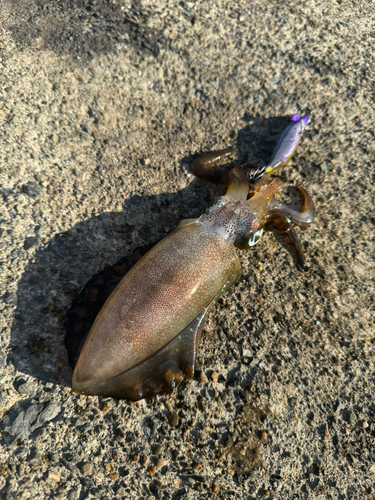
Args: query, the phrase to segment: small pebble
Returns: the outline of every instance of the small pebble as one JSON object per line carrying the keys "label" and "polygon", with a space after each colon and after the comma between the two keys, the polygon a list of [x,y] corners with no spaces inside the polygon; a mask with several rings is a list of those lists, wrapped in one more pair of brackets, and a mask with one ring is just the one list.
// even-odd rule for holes
{"label": "small pebble", "polygon": [[150,474],[154,474],[156,471],[156,467],[152,466],[148,468],[148,470]]}
{"label": "small pebble", "polygon": [[43,456],[40,452],[36,452],[32,458],[30,460],[29,458],[29,463],[34,466],[39,466],[42,464],[43,460]]}
{"label": "small pebble", "polygon": [[26,250],[28,250],[37,245],[39,240],[38,237],[31,236],[33,237],[27,237],[24,243],[23,248]]}
{"label": "small pebble", "polygon": [[267,438],[267,433],[264,431],[262,431],[260,436],[260,440],[263,441],[265,441]]}
{"label": "small pebble", "polygon": [[219,489],[218,485],[217,484],[213,484],[212,487],[213,494],[214,493],[218,493]]}
{"label": "small pebble", "polygon": [[351,425],[354,425],[356,423],[357,419],[357,418],[354,412],[350,412],[349,419]]}
{"label": "small pebble", "polygon": [[35,199],[36,198],[41,194],[42,190],[42,189],[38,183],[29,181],[31,182],[29,182],[22,186],[22,191],[30,197]]}
{"label": "small pebble", "polygon": [[179,419],[178,414],[173,412],[172,414],[171,412],[170,420],[171,424],[173,427],[177,427],[179,422]]}
{"label": "small pebble", "polygon": [[91,475],[93,471],[93,465],[89,463],[86,463],[82,465],[82,473],[86,475]]}
{"label": "small pebble", "polygon": [[233,445],[233,440],[231,436],[228,436],[225,441],[225,446],[227,446],[228,447]]}
{"label": "small pebble", "polygon": [[106,471],[109,473],[113,473],[115,469],[114,470],[114,466],[110,463],[106,463],[105,466]]}
{"label": "small pebble", "polygon": [[58,483],[60,480],[60,474],[56,471],[52,471],[54,470],[50,471],[49,472],[47,478],[48,482],[54,483]]}
{"label": "small pebble", "polygon": [[201,383],[205,383],[208,382],[208,379],[203,371],[201,371],[200,374],[200,381]]}
{"label": "small pebble", "polygon": [[212,381],[216,383],[218,380],[218,374],[217,372],[213,372],[211,375],[211,377]]}
{"label": "small pebble", "polygon": [[163,450],[162,446],[158,445],[155,445],[153,448],[153,454],[157,456],[161,454]]}
{"label": "small pebble", "polygon": [[67,255],[67,251],[66,250],[60,242],[56,241],[55,241],[51,243],[48,248],[58,256],[63,258]]}
{"label": "small pebble", "polygon": [[163,458],[159,458],[157,461],[156,465],[158,466],[156,467],[163,467],[161,466],[165,465],[165,460]]}
{"label": "small pebble", "polygon": [[9,305],[17,305],[18,301],[18,297],[17,297],[16,293],[7,293],[4,298],[4,302]]}
{"label": "small pebble", "polygon": [[26,382],[19,385],[18,389],[17,389],[19,393],[25,395],[32,396],[36,393],[36,389],[35,385],[31,382]]}
{"label": "small pebble", "polygon": [[1,190],[1,193],[4,199],[4,201],[7,201],[9,197],[11,200],[11,198],[14,193],[15,192],[11,189],[9,188],[5,188]]}
{"label": "small pebble", "polygon": [[326,422],[325,429],[325,438],[328,439],[330,438],[329,427],[328,429],[328,425]]}
{"label": "small pebble", "polygon": [[280,80],[279,78],[275,76],[276,77],[273,77],[270,79],[269,80],[270,83],[274,85],[278,84]]}

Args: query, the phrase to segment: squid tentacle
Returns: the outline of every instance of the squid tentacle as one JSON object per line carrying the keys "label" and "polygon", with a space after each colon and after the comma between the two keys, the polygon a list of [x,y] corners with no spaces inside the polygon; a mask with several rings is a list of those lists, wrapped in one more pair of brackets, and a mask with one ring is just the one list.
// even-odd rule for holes
{"label": "squid tentacle", "polygon": [[289,253],[291,255],[296,266],[301,271],[305,271],[305,259],[303,250],[301,244],[290,220],[284,217],[279,217],[282,214],[272,213],[268,222],[265,228],[272,231],[276,239]]}
{"label": "squid tentacle", "polygon": [[222,163],[223,160],[227,160],[238,151],[234,148],[228,148],[223,150],[213,151],[197,159],[193,164],[194,172],[199,178],[226,185],[227,189],[226,194],[211,202],[205,211],[209,213],[225,205],[231,201],[245,201],[249,193],[249,181],[246,174],[242,169],[243,163],[237,160],[235,163]]}
{"label": "squid tentacle", "polygon": [[269,204],[269,208],[268,217],[272,219],[273,218],[288,218],[292,223],[297,225],[301,227],[305,227],[309,224],[314,220],[315,212],[314,204],[312,199],[308,192],[301,186],[296,186],[301,196],[303,201],[302,206],[299,210],[294,210],[289,206],[277,200],[272,199]]}
{"label": "squid tentacle", "polygon": [[226,149],[214,151],[204,154],[194,161],[193,165],[193,169],[196,176],[205,180],[217,183],[226,184],[230,170],[234,167],[233,163],[223,163],[223,160],[227,161],[236,155],[237,151],[236,148],[226,148]]}

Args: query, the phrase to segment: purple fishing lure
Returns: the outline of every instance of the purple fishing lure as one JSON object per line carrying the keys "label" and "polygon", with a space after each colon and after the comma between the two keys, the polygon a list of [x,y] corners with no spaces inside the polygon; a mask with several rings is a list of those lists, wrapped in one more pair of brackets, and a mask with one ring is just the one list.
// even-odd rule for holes
{"label": "purple fishing lure", "polygon": [[309,115],[302,117],[296,114],[291,117],[292,123],[285,129],[278,142],[273,155],[269,164],[260,168],[252,169],[248,171],[248,178],[252,181],[256,181],[265,174],[269,174],[286,163],[292,157],[303,135],[303,134],[311,120]]}
{"label": "purple fishing lure", "polygon": [[268,174],[286,163],[293,155],[300,141],[307,126],[311,120],[309,115],[302,117],[296,113],[291,119],[292,122],[284,131],[279,140],[274,153],[270,162],[265,168],[265,173]]}

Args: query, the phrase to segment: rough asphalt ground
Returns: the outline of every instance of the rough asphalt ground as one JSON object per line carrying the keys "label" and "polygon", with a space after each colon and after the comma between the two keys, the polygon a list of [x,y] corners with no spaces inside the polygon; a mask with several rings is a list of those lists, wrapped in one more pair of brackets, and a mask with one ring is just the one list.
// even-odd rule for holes
{"label": "rough asphalt ground", "polygon": [[[0,396],[0,498],[5,499],[147,499],[375,499],[374,217],[375,27],[374,2],[365,0],[215,1],[189,1],[2,0],[0,6],[0,168],[2,202],[0,216],[1,307]],[[287,186],[302,182],[315,199],[317,216],[310,228],[299,232],[307,257],[308,271],[302,274],[293,267],[291,258],[268,233],[251,252],[240,252],[244,272],[241,281],[221,300],[203,332],[197,373],[193,381],[181,384],[172,396],[132,403],[71,394],[71,374],[64,345],[64,315],[72,299],[93,274],[138,247],[168,234],[182,218],[198,217],[209,199],[221,192],[219,187],[194,178],[190,166],[197,153],[236,144],[257,165],[265,164],[290,115],[308,111],[327,117],[305,135],[293,160],[279,173]]]}

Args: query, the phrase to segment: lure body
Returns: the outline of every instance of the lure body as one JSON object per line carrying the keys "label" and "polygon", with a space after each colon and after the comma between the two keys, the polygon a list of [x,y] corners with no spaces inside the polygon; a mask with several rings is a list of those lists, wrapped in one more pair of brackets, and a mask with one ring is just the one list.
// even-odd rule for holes
{"label": "lure body", "polygon": [[279,168],[289,161],[293,155],[305,131],[308,127],[312,119],[308,116],[302,117],[296,114],[291,117],[291,123],[284,131],[280,137],[271,159],[267,165],[257,169],[254,169],[249,172],[250,178],[254,181],[258,179],[265,174],[271,174],[275,169]]}
{"label": "lure body", "polygon": [[[303,202],[301,210],[296,211],[272,198],[282,185],[281,180],[266,175],[253,184],[249,183],[247,172],[243,165],[232,167],[217,165],[234,150],[224,150],[206,155],[195,162],[195,172],[201,177],[218,179],[227,183],[227,193],[212,204],[200,218],[182,221],[176,229],[148,252],[123,278],[109,297],[94,322],[81,351],[73,375],[73,390],[80,393],[110,396],[135,400],[163,393],[170,393],[182,378],[189,378],[193,375],[201,328],[210,306],[240,275],[242,269],[234,247],[248,249],[259,241],[264,229],[270,229],[281,238],[299,267],[303,268],[303,252],[292,224],[305,225],[313,220],[313,203],[307,192],[299,187]],[[290,138],[286,129],[270,163],[276,165],[279,154],[285,154],[285,140]]]}
{"label": "lure body", "polygon": [[301,117],[298,115],[293,115],[291,119],[292,123],[285,129],[278,142],[273,155],[269,164],[266,168],[266,173],[268,174],[285,164],[293,155],[297,147],[310,120],[310,116]]}

